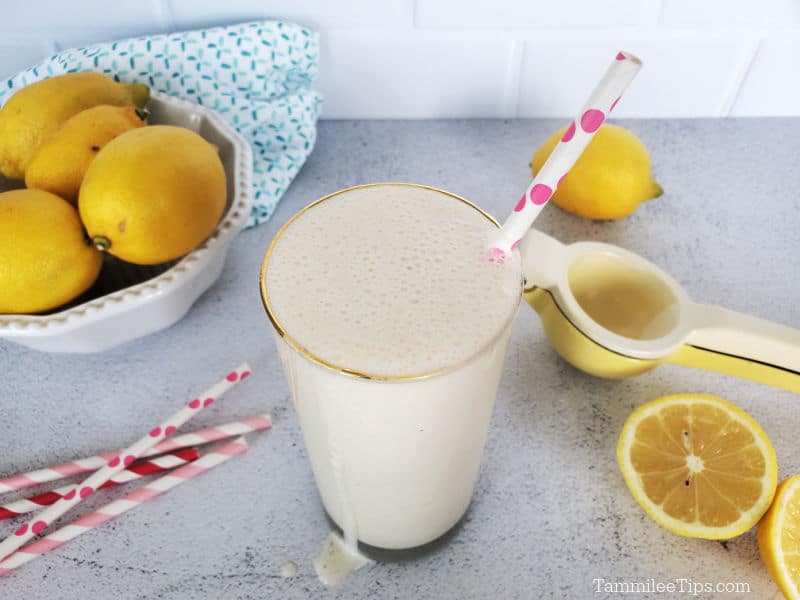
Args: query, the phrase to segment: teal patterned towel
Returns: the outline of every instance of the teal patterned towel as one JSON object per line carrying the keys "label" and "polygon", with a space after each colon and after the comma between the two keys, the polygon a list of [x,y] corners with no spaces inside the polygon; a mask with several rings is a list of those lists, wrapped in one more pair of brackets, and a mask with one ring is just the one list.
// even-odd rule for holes
{"label": "teal patterned towel", "polygon": [[147,84],[154,90],[200,103],[219,112],[252,145],[254,158],[254,205],[248,226],[256,225],[268,219],[283,194],[313,149],[322,97],[310,87],[318,72],[318,37],[314,31],[287,22],[275,21],[260,21],[204,30],[152,36],[95,45],[62,52],[0,84],[0,106],[18,89],[37,80],[72,71],[100,71],[122,82],[140,81]]}

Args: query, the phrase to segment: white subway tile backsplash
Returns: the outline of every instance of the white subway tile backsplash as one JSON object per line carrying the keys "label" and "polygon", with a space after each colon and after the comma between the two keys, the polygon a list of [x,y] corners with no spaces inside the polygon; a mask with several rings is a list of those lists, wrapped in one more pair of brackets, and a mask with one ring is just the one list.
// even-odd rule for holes
{"label": "white subway tile backsplash", "polygon": [[738,0],[734,3],[730,0],[663,0],[662,19],[661,24],[667,27],[690,28],[716,28],[729,27],[750,29],[764,27],[795,27],[800,25],[800,2],[796,0]]}
{"label": "white subway tile backsplash", "polygon": [[796,116],[800,115],[800,77],[797,64],[800,56],[800,36],[795,32],[775,34],[763,40],[758,52],[751,66],[730,112],[731,116],[773,115]]}
{"label": "white subway tile backsplash", "polygon": [[323,33],[319,86],[326,98],[323,110],[323,118],[438,118],[512,116],[507,98],[516,91],[516,72],[510,74],[507,66],[514,50],[512,43],[503,39],[475,39],[471,36],[396,33],[387,31],[357,32],[340,30]]}
{"label": "white subway tile backsplash", "polygon": [[532,38],[526,45],[520,92],[519,117],[557,116],[570,117],[575,115],[618,50],[630,51],[642,59],[644,66],[615,110],[614,117],[679,117],[722,116],[727,110],[755,50],[757,40],[734,37],[678,34],[638,35],[618,35],[577,41],[553,38],[546,40],[539,37]]}
{"label": "white subway tile backsplash", "polygon": [[25,69],[41,61],[52,54],[55,49],[53,41],[44,39],[39,36],[22,37],[11,35],[4,35],[0,40],[0,79],[12,76]]}
{"label": "white subway tile backsplash", "polygon": [[95,29],[105,29],[114,36],[112,32],[131,28],[146,31],[157,30],[163,27],[160,4],[161,0],[143,0],[116,2],[109,2],[105,0],[80,0],[76,2],[67,3],[60,0],[3,0],[2,7],[4,17],[0,22],[0,32],[10,31],[23,33],[58,30],[72,31],[77,35],[86,28]]}
{"label": "white subway tile backsplash", "polygon": [[[23,69],[34,65],[55,51],[105,41],[165,32],[171,24],[165,17],[161,0],[138,0],[134,2],[119,2],[112,5],[102,0],[82,0],[68,6],[59,0],[6,0],[2,6],[6,18],[0,20],[0,43],[4,49],[0,58],[0,77],[8,77]],[[18,44],[13,42],[14,36],[23,35],[27,40]],[[46,51],[37,50],[42,46],[47,47]]]}
{"label": "white subway tile backsplash", "polygon": [[120,40],[155,34],[165,33],[169,30],[162,26],[146,25],[138,25],[134,23],[130,23],[123,26],[112,28],[95,28],[64,30],[60,30],[50,33],[53,37],[59,50],[86,46],[96,43]]}
{"label": "white subway tile backsplash", "polygon": [[348,0],[344,2],[325,0],[297,0],[290,2],[278,0],[224,0],[199,2],[195,0],[164,0],[171,10],[177,29],[193,28],[218,24],[227,24],[255,19],[272,18],[288,20],[313,28],[343,28],[358,27],[367,29],[400,27],[409,28],[412,24],[413,0]]}
{"label": "white subway tile backsplash", "polygon": [[476,1],[450,0],[416,0],[415,11],[415,24],[420,28],[507,29],[533,29],[553,27],[579,28],[590,27],[615,27],[634,26],[640,24],[652,7],[654,0],[564,0],[554,1],[532,0],[488,0]]}
{"label": "white subway tile backsplash", "polygon": [[646,65],[614,113],[618,117],[687,117],[733,115],[800,115],[800,79],[794,75],[800,50],[800,0],[505,0],[349,0],[345,2],[305,0],[141,0],[112,3],[101,0],[81,0],[67,5],[59,0],[5,0],[0,25],[0,80],[40,61],[56,50],[131,37],[267,18],[287,19],[319,30],[323,49],[319,86],[326,96],[325,118],[530,117],[573,116],[619,47],[640,54]]}

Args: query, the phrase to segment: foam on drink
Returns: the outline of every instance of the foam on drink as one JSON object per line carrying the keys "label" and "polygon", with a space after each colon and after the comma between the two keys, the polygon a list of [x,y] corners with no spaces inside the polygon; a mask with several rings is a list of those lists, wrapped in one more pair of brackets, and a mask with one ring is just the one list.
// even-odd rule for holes
{"label": "foam on drink", "polygon": [[289,337],[319,359],[357,372],[388,376],[420,375],[451,367],[471,358],[494,339],[516,313],[521,287],[521,266],[517,255],[500,264],[486,260],[487,239],[497,227],[473,207],[435,190],[408,186],[379,185],[352,190],[333,197],[303,213],[278,237],[266,270],[266,291],[272,314]]}

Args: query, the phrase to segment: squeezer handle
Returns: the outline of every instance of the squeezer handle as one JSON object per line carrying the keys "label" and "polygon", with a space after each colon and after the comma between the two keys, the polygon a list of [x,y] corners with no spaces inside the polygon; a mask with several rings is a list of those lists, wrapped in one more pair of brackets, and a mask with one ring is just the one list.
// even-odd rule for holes
{"label": "squeezer handle", "polygon": [[668,362],[720,372],[753,380],[800,393],[800,331],[785,326],[716,306],[693,304],[689,310],[693,329],[682,348],[668,358]]}

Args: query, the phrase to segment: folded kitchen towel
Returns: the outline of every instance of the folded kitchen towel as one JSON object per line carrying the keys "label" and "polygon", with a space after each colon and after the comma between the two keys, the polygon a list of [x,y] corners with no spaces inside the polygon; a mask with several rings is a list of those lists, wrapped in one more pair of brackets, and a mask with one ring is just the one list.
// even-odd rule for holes
{"label": "folded kitchen towel", "polygon": [[316,32],[292,23],[277,21],[260,21],[203,30],[150,36],[99,44],[60,52],[0,84],[0,106],[18,89],[38,80],[73,71],[99,71],[121,82],[139,81],[148,84],[153,90],[197,102],[218,112],[252,145],[254,160],[254,204],[248,226],[256,225],[268,219],[283,194],[313,149],[322,97],[311,88],[318,71],[318,38]]}

